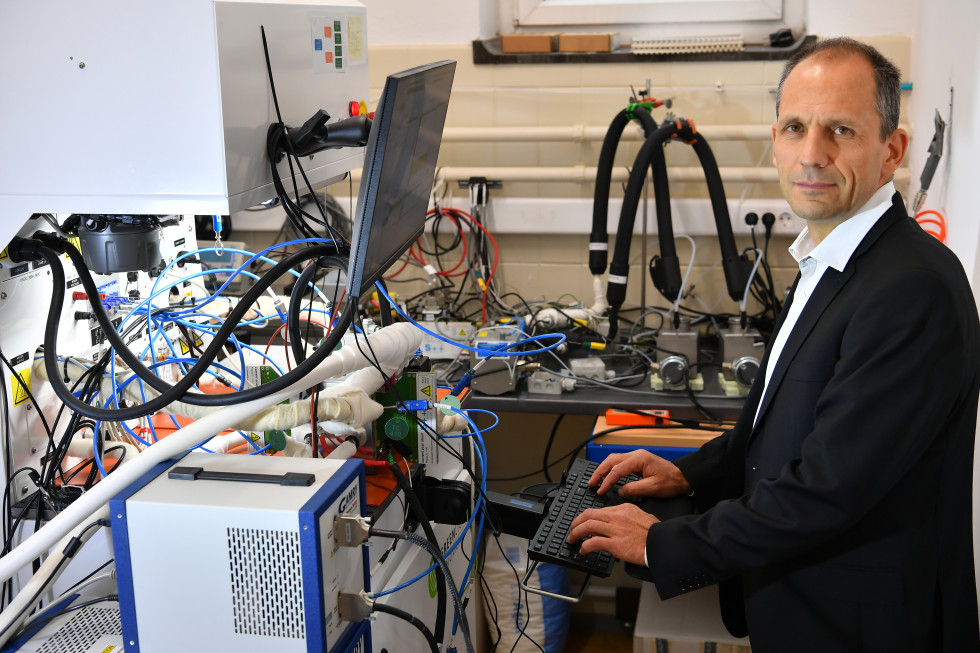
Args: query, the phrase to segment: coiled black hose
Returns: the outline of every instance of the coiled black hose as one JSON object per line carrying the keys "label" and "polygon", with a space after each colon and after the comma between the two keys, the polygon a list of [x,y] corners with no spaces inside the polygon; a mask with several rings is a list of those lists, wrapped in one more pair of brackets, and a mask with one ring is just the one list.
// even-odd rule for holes
{"label": "coiled black hose", "polygon": [[99,302],[92,302],[93,313],[115,351],[137,376],[161,394],[157,397],[137,406],[115,409],[103,409],[89,405],[75,398],[63,381],[57,366],[57,331],[65,294],[65,274],[58,253],[43,243],[51,244],[68,254],[77,270],[85,292],[92,297],[98,297],[98,290],[79,252],[74,246],[60,238],[38,235],[42,240],[18,241],[17,248],[24,259],[43,258],[50,264],[53,278],[53,290],[45,332],[45,369],[55,392],[72,410],[97,420],[121,420],[138,418],[157,412],[175,401],[202,406],[222,406],[241,403],[264,397],[284,389],[308,374],[333,351],[352,319],[355,303],[352,298],[341,315],[337,326],[330,334],[326,342],[308,359],[288,373],[263,385],[234,393],[209,395],[189,391],[215,359],[234,329],[255,301],[270,285],[290,268],[311,258],[328,254],[334,249],[329,245],[315,245],[287,257],[259,279],[232,310],[198,361],[181,380],[172,385],[155,375],[124,342]]}

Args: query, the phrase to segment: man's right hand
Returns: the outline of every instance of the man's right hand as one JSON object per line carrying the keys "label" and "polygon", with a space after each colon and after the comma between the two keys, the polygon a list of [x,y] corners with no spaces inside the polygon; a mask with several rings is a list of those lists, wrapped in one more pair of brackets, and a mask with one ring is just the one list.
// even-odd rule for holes
{"label": "man's right hand", "polygon": [[610,454],[598,467],[589,481],[590,486],[599,485],[597,493],[601,495],[607,492],[619,479],[632,473],[639,473],[643,478],[620,487],[619,495],[625,498],[630,498],[646,496],[661,498],[669,498],[690,493],[692,488],[678,467],[671,462],[642,449],[624,454]]}

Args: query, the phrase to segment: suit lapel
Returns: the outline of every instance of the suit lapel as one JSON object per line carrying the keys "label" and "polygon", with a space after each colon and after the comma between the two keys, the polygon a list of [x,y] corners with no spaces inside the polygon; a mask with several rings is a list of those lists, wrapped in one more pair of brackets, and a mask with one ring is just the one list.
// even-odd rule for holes
{"label": "suit lapel", "polygon": [[900,194],[895,193],[892,199],[892,207],[885,212],[860,243],[849,260],[843,271],[838,271],[831,267],[826,270],[803,309],[779,356],[764,395],[761,400],[761,407],[750,438],[756,433],[758,426],[762,424],[767,410],[790,364],[828,306],[841,289],[853,275],[859,258],[874,244],[887,229],[901,220],[908,219]]}

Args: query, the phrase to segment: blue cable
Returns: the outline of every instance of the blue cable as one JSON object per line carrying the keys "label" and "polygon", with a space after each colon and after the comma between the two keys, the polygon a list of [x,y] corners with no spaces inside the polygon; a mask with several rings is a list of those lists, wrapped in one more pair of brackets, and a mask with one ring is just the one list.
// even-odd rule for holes
{"label": "blue cable", "polygon": [[[526,356],[532,354],[537,354],[553,350],[566,341],[566,336],[562,334],[544,334],[530,337],[493,349],[483,349],[462,344],[427,329],[406,314],[396,302],[390,296],[379,282],[375,284],[378,292],[384,296],[401,317],[425,333],[455,347],[476,353],[486,358],[497,356]],[[531,343],[547,339],[556,339],[554,343],[545,347],[526,351],[510,351],[511,349]]]}
{"label": "blue cable", "polygon": [[[236,336],[231,334],[228,340],[234,344],[239,354],[239,359],[240,371],[231,373],[240,378],[239,390],[244,389],[246,379],[245,374],[245,364],[244,353]],[[213,335],[218,329],[211,330],[208,326],[189,321],[173,319],[175,323],[182,325],[191,330],[201,331]],[[172,344],[165,334],[168,341],[168,346],[176,356],[176,352],[173,348]],[[185,375],[187,370],[182,363],[181,369]],[[221,379],[216,374],[215,377]]]}
{"label": "blue cable", "polygon": [[[281,368],[266,354],[251,346],[241,342],[232,334],[229,339],[233,341],[240,353],[240,361],[243,371],[245,366],[244,361],[244,356],[240,350],[248,350],[260,356],[268,362],[277,372],[281,377],[284,373]],[[210,330],[212,325],[204,325],[193,322],[187,322],[177,319],[171,319],[176,323],[183,324],[187,327],[213,334],[219,329]],[[241,377],[242,373],[232,370],[235,375]],[[207,314],[202,314],[201,317],[214,317]],[[144,357],[148,350],[147,348],[143,353]],[[242,381],[244,385],[244,377]],[[326,314],[328,312],[322,311]]]}
{"label": "blue cable", "polygon": [[[444,554],[447,559],[461,543],[472,527],[478,513],[480,517],[480,527],[482,531],[483,515],[483,497],[486,491],[486,474],[484,474],[481,483],[482,494],[478,495],[476,503],[469,519],[458,537]],[[464,434],[457,436],[440,436],[446,439],[475,436],[479,445],[477,449],[482,469],[486,470],[486,455],[480,431],[469,417],[463,413],[464,418],[475,431],[471,434]],[[391,594],[411,585],[425,577],[435,569],[435,563],[415,577],[395,587],[374,593],[369,596],[374,599]],[[465,588],[466,580],[471,569],[475,556],[471,560],[462,586]],[[477,532],[473,550],[476,551],[480,540],[480,533]],[[445,582],[453,582],[451,578],[447,578]],[[453,408],[455,413],[458,409]]]}
{"label": "blue cable", "polygon": [[[234,279],[239,274],[256,259],[274,265],[278,263],[262,255],[270,251],[293,244],[314,243],[335,243],[333,240],[315,238],[313,239],[300,239],[276,244],[267,248],[256,254],[243,250],[222,248],[226,251],[251,256],[240,267],[233,271],[227,280],[201,304],[197,304],[196,308],[206,305],[219,296]],[[169,285],[164,289],[158,291],[159,282],[173,266],[185,259],[204,252],[217,252],[216,248],[203,248],[180,255],[169,263],[155,280],[149,297],[139,304],[124,319],[119,328],[121,329],[126,320],[131,315],[139,311],[143,305],[147,305],[146,311],[149,318],[151,308],[150,301],[160,294],[193,277],[184,277]],[[194,276],[202,276],[215,273],[217,271],[208,270]],[[299,277],[300,273],[293,270],[288,270],[294,276]],[[258,278],[247,272],[243,272],[253,278]]]}
{"label": "blue cable", "polygon": [[[114,389],[113,398],[106,403],[105,407],[109,407],[109,402],[114,401],[119,394],[125,389],[125,387],[135,380],[139,380],[141,392],[143,388],[143,384],[137,375],[133,374],[119,384],[114,383]],[[181,361],[185,362],[197,360],[195,359],[167,359],[149,364],[148,369],[154,369],[163,365]],[[126,432],[146,446],[151,446],[153,445],[134,433],[124,422],[120,422]],[[168,414],[176,429],[182,428],[177,421],[174,415]],[[239,429],[241,436],[254,447],[258,446]],[[234,371],[214,362],[212,365],[221,369],[234,373]],[[214,453],[199,444],[191,449],[197,448],[210,453]],[[156,437],[151,420],[150,425],[151,433]],[[143,396],[145,401],[145,393]]]}
{"label": "blue cable", "polygon": [[[481,492],[478,496],[474,511],[480,513],[480,520],[479,527],[474,536],[474,552],[479,549],[482,534],[483,516],[483,499],[486,493],[486,475],[487,466],[485,444],[482,437],[482,432],[465,411],[452,407],[453,412],[464,417],[472,431],[472,435],[478,444],[477,451],[480,455],[481,473]],[[461,587],[465,588],[469,578],[476,556],[472,555],[462,580]]]}

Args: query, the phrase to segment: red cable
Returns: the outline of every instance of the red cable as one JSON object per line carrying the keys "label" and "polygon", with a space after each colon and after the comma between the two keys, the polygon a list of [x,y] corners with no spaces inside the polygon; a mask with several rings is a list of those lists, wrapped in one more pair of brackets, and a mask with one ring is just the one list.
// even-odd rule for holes
{"label": "red cable", "polygon": [[[940,229],[938,234],[924,227],[923,230],[937,238],[940,242],[945,243],[946,237],[946,225],[944,216],[936,210],[926,210],[918,213],[915,217],[916,221],[921,225],[928,224],[934,224]],[[937,218],[923,218],[928,215],[935,215]]]}

